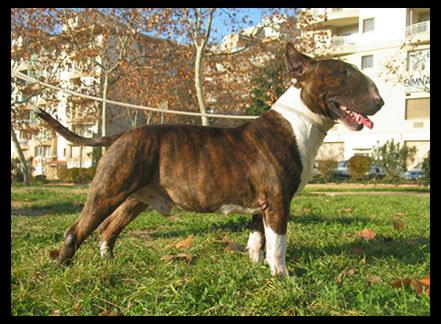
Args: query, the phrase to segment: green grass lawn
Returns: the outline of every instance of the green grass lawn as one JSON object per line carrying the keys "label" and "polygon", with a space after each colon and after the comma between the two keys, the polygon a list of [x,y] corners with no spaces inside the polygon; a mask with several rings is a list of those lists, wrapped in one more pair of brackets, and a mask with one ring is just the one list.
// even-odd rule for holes
{"label": "green grass lawn", "polygon": [[[95,233],[82,245],[70,267],[57,267],[49,257],[50,251],[60,248],[65,230],[78,216],[86,196],[86,187],[48,187],[39,186],[30,188],[16,187],[11,188],[12,205],[11,250],[11,294],[13,315],[97,315],[104,311],[120,312],[125,315],[430,315],[430,298],[424,294],[417,295],[411,286],[396,288],[390,284],[391,280],[408,277],[417,280],[430,272],[430,198],[421,196],[341,195],[332,197],[305,193],[292,201],[288,233],[287,264],[290,278],[278,279],[271,277],[268,265],[252,265],[244,252],[225,252],[225,245],[217,241],[225,237],[239,244],[246,245],[249,232],[249,216],[233,215],[198,214],[178,211],[175,218],[166,218],[155,212],[145,211],[124,230],[116,244],[114,260],[99,258],[98,238]],[[193,260],[160,260],[161,256],[186,252],[192,254]],[[177,249],[170,244],[184,239],[193,234],[192,245],[187,249]],[[367,242],[356,234],[366,228],[375,232],[377,237]],[[392,224],[399,217],[406,226],[398,231]],[[361,249],[365,255],[351,253],[353,246]]]}

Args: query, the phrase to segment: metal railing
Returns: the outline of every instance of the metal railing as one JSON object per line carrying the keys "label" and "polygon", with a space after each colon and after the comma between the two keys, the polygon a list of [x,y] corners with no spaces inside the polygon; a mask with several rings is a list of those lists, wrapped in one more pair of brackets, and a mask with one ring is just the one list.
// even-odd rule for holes
{"label": "metal railing", "polygon": [[356,45],[356,41],[353,36],[333,36],[335,37],[331,37],[331,46],[339,46],[352,45]]}
{"label": "metal railing", "polygon": [[425,21],[415,24],[411,25],[406,27],[406,37],[414,36],[414,35],[427,32],[430,32],[430,21]]}

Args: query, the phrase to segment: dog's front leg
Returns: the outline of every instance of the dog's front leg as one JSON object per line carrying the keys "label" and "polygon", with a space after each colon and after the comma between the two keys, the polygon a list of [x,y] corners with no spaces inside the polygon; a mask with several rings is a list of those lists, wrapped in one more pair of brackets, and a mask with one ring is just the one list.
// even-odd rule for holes
{"label": "dog's front leg", "polygon": [[288,275],[286,265],[286,238],[287,222],[289,213],[270,207],[265,211],[264,220],[264,226],[266,245],[266,262],[269,264],[272,276],[283,277]]}

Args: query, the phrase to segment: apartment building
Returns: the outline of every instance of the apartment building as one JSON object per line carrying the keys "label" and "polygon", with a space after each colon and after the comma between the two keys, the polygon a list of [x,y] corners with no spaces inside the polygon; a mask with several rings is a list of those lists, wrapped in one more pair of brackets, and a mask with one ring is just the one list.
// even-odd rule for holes
{"label": "apartment building", "polygon": [[[32,158],[32,176],[44,174],[48,179],[57,179],[57,173],[60,168],[72,168],[77,167],[86,168],[91,167],[96,159],[93,156],[99,148],[86,147],[74,145],[52,130],[44,130],[37,134],[23,130],[17,132],[17,137],[26,159]],[[97,114],[100,110],[100,103],[72,96],[60,90],[55,95],[57,102],[47,101],[40,96],[32,97],[22,115],[20,122],[24,124],[33,125],[40,122],[32,111],[32,106],[37,105],[54,115],[64,125],[77,134],[87,137],[100,136],[102,123]],[[38,57],[39,53],[35,53],[29,61],[11,62],[11,68],[26,75],[37,78],[42,76],[46,79],[51,72],[51,79],[56,81],[62,87],[82,93],[94,95],[99,97],[103,83],[103,73],[98,67],[92,71],[84,72],[75,60],[70,58],[76,53],[61,53],[65,57],[63,65],[57,67],[55,72],[42,69],[38,66]],[[107,110],[106,135],[112,135],[145,124],[146,120],[144,114],[138,114],[135,121],[128,114],[128,109],[109,104]],[[149,50],[150,46],[162,41],[152,37],[145,36],[140,38],[130,46],[136,48],[130,52],[132,56],[138,56]],[[114,37],[109,37],[105,43],[100,32],[100,23],[95,26],[95,41],[104,48],[116,43]],[[66,40],[62,37],[55,36],[50,39],[45,40],[48,48],[55,47],[61,48]],[[123,102],[131,102],[131,98],[119,91],[117,95],[113,95],[111,99]],[[12,95],[18,103],[22,101],[25,96],[14,89]],[[76,19],[70,22],[70,28],[87,28],[91,26],[78,25]],[[11,159],[18,156],[15,146],[11,139]],[[84,118],[85,109],[90,109],[90,118]],[[106,58],[98,56],[97,60],[102,62]],[[63,31],[67,30],[67,26],[63,26]]]}
{"label": "apartment building", "polygon": [[[329,131],[319,152],[317,159],[330,158],[343,161],[354,155],[368,155],[374,145],[383,144],[388,140],[393,139],[407,146],[415,146],[417,150],[416,159],[411,166],[420,163],[430,149],[430,8],[324,8],[315,10],[316,13],[327,13],[327,20],[317,26],[317,30],[329,32],[329,45],[333,50],[334,56],[355,65],[375,82],[385,102],[382,110],[370,119],[374,122],[374,129],[364,129],[359,132],[354,132],[339,124]],[[391,58],[395,58],[397,62],[401,62],[402,79],[385,81],[385,65]],[[407,47],[401,48],[403,43],[407,43]]]}

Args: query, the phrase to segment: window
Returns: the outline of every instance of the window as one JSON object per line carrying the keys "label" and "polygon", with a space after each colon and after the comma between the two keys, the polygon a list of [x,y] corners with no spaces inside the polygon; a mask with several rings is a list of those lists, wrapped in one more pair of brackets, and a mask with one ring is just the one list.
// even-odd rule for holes
{"label": "window", "polygon": [[19,139],[28,140],[30,140],[32,137],[32,133],[28,131],[24,130],[20,130],[19,133]]}
{"label": "window", "polygon": [[44,145],[42,146],[36,146],[35,149],[35,156],[44,157],[50,157],[51,151],[51,147],[48,145]]}
{"label": "window", "polygon": [[416,99],[406,99],[405,115],[405,119],[407,120],[424,119],[428,119],[430,116],[430,98],[418,98]]}
{"label": "window", "polygon": [[363,22],[363,33],[370,32],[370,31],[374,31],[374,18],[370,18],[368,19],[364,19]]}
{"label": "window", "polygon": [[81,151],[82,151],[80,146],[71,146],[71,156],[69,157],[74,158],[80,158],[81,156]]}
{"label": "window", "polygon": [[371,68],[373,67],[373,55],[368,55],[366,56],[362,56],[362,60],[361,65],[362,69]]}

